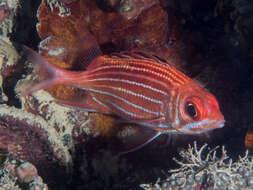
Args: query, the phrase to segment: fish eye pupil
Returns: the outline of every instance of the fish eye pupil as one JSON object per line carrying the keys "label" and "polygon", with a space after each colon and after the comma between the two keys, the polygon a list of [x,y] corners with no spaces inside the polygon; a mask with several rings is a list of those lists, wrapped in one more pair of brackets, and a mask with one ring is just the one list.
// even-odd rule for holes
{"label": "fish eye pupil", "polygon": [[195,107],[192,103],[188,103],[186,107],[186,111],[189,116],[193,118],[195,118],[197,116],[197,112]]}

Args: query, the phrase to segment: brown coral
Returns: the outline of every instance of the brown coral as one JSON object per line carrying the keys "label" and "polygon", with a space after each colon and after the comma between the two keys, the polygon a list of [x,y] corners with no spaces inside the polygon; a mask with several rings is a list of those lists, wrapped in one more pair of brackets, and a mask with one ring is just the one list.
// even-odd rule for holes
{"label": "brown coral", "polygon": [[23,110],[19,110],[15,108],[10,108],[4,105],[1,105],[0,112],[1,112],[0,123],[0,148],[5,149],[12,153],[15,159],[20,159],[28,161],[32,163],[39,168],[42,175],[44,178],[45,176],[47,181],[49,176],[47,171],[54,168],[55,174],[53,175],[61,175],[66,177],[66,171],[70,170],[71,164],[71,158],[67,149],[63,146],[62,142],[58,139],[56,131],[47,127],[48,124],[43,119],[31,114],[26,112]]}
{"label": "brown coral", "polygon": [[[118,44],[118,49],[145,48],[147,45],[153,49],[158,46],[166,42],[168,30],[167,21],[167,16],[157,1],[142,2],[132,1],[123,1],[122,7],[127,6],[126,3],[131,3],[128,6],[134,7],[134,9],[138,9],[138,15],[136,12],[133,17],[132,15],[130,20],[126,19],[116,12],[105,12],[98,7],[95,1],[80,0],[68,5],[61,5],[68,9],[69,9],[70,15],[60,16],[60,7],[53,4],[54,5],[48,6],[50,5],[47,1],[43,1],[39,9],[38,16],[40,23],[38,27],[38,32],[41,38],[46,38],[50,36],[58,39],[47,43],[47,48],[50,49],[56,47],[62,46],[69,50],[67,54],[68,58],[65,60],[65,64],[69,64],[68,68],[71,68],[79,55],[83,50],[87,48],[87,43],[83,44],[81,39],[88,38],[85,42],[87,42],[92,39],[91,34],[92,34],[100,46],[101,45],[108,43]],[[131,14],[131,11],[125,10],[124,14]],[[67,68],[63,63],[62,67]],[[50,56],[45,54],[42,52],[44,56]],[[42,49],[45,47],[43,42]],[[132,18],[136,18],[133,21]]]}

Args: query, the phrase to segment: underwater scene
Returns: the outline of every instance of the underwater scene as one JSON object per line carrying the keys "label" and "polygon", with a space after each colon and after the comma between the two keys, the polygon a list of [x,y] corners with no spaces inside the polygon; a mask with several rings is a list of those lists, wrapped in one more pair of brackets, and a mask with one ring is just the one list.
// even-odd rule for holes
{"label": "underwater scene", "polygon": [[245,0],[62,0],[0,0],[0,190],[84,190],[88,189],[117,190],[253,190],[253,115],[251,111],[253,104],[253,2]]}

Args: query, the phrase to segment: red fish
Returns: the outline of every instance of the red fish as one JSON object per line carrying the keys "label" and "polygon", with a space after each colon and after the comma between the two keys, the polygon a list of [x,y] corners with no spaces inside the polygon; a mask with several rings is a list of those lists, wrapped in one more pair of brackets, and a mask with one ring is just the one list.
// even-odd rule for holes
{"label": "red fish", "polygon": [[131,144],[132,148],[126,151],[127,152],[137,149],[147,144],[162,134],[170,134],[174,132],[178,132],[188,134],[199,134],[214,129],[223,127],[225,122],[216,99],[213,95],[199,85],[193,80],[168,63],[156,57],[142,53],[129,53],[115,54],[110,56],[102,55],[95,58],[90,64],[85,71],[71,71],[62,69],[51,64],[38,54],[30,49],[25,48],[26,53],[31,61],[36,65],[38,70],[43,70],[47,75],[47,79],[27,89],[24,87],[20,94],[24,96],[38,90],[48,88],[58,84],[70,85],[86,91],[87,96],[79,100],[72,100],[68,102],[59,101],[59,103],[66,105],[83,109],[87,111],[116,115],[127,122],[131,122],[137,124],[144,129],[140,137],[131,137],[132,142]]}

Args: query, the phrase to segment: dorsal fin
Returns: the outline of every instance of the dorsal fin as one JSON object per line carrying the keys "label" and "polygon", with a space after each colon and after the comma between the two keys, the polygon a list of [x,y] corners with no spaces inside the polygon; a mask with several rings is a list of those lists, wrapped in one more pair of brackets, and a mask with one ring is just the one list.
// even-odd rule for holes
{"label": "dorsal fin", "polygon": [[143,51],[123,51],[125,52],[115,53],[111,54],[110,57],[112,58],[129,59],[138,59],[151,61],[156,62],[162,64],[170,65],[167,61],[167,60],[160,57],[151,52],[152,53],[148,53]]}
{"label": "dorsal fin", "polygon": [[[106,60],[110,62],[109,58],[110,59],[119,59],[123,60],[128,59],[133,59],[144,60],[157,63],[168,66],[171,66],[171,64],[167,62],[168,61],[158,56],[151,52],[152,53],[148,53],[141,51],[124,51],[122,52],[114,53],[107,55],[100,56],[96,59],[94,61],[91,65],[88,66],[87,70],[92,70],[95,68],[97,68],[106,63],[105,59]],[[102,61],[100,60],[101,58],[102,60]],[[124,63],[123,61],[122,63]]]}
{"label": "dorsal fin", "polygon": [[86,69],[94,59],[101,55],[102,55],[102,53],[101,51],[98,43],[94,36],[88,30],[84,28],[78,37],[80,44],[81,53],[77,60],[77,62],[82,63],[84,69]]}

